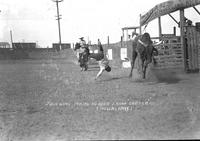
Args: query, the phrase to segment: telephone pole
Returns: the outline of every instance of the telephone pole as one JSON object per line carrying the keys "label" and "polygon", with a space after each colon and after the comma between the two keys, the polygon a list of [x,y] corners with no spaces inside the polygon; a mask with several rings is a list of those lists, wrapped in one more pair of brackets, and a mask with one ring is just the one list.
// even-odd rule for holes
{"label": "telephone pole", "polygon": [[13,48],[13,41],[12,30],[10,30],[10,34],[11,42],[11,48]]}
{"label": "telephone pole", "polygon": [[58,24],[59,36],[59,48],[61,51],[61,32],[60,23],[61,15],[59,13],[59,4],[58,6],[59,2],[62,2],[64,0],[53,0],[53,2],[56,2],[57,10],[57,17],[56,15],[57,19],[55,20],[58,20]]}

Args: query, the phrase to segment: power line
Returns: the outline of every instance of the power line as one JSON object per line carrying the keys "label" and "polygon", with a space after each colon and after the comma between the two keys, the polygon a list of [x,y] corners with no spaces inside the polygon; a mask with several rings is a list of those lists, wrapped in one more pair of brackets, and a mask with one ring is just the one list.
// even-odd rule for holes
{"label": "power line", "polygon": [[55,20],[58,20],[58,24],[59,36],[59,45],[61,51],[61,33],[60,20],[62,15],[59,14],[59,5],[58,4],[64,0],[53,0],[53,2],[56,2],[57,12],[57,17],[56,15],[57,19]]}

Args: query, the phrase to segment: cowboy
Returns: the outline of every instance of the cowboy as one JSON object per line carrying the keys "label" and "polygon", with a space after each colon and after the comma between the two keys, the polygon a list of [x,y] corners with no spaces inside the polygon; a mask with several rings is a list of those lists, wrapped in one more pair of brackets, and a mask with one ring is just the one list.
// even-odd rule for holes
{"label": "cowboy", "polygon": [[85,42],[84,37],[78,38],[80,39],[80,43],[79,41],[81,48],[85,48],[86,44],[86,40]]}
{"label": "cowboy", "polygon": [[109,66],[109,62],[107,58],[107,57],[102,58],[104,59],[98,60],[97,59],[100,69],[98,73],[95,78],[95,80],[102,75],[102,73],[106,70],[108,72],[112,71],[111,70],[111,67]]}
{"label": "cowboy", "polygon": [[86,44],[86,40],[85,42],[84,37],[79,38],[80,40],[79,44],[80,42],[80,47],[79,58],[79,63],[80,61],[80,60],[82,53],[87,52],[89,55],[89,49]]}

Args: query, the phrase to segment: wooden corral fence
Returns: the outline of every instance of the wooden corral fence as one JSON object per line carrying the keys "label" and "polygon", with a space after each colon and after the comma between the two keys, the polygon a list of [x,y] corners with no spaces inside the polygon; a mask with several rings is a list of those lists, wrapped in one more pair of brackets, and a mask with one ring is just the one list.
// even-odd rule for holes
{"label": "wooden corral fence", "polygon": [[[154,67],[157,68],[161,69],[168,68],[183,68],[183,51],[181,47],[180,37],[172,34],[166,34],[162,36],[162,39],[163,43],[161,45],[157,46],[157,48],[159,52],[158,56],[155,56],[155,58],[158,64]],[[153,40],[158,39],[160,38],[158,37],[156,38],[152,38]]]}
{"label": "wooden corral fence", "polygon": [[196,38],[198,46],[198,59],[199,69],[200,67],[200,23],[196,23],[196,29],[197,33]]}
{"label": "wooden corral fence", "polygon": [[[186,51],[182,48],[181,40],[181,36],[177,36],[174,34],[164,34],[163,33],[161,37],[153,37],[152,40],[162,40],[162,44],[158,46],[157,46],[159,53],[159,55],[155,57],[156,60],[158,64],[153,68],[156,69],[161,69],[172,68],[181,69],[183,70],[185,66],[184,63],[185,58],[187,61],[187,72],[199,72],[200,62],[200,27],[196,26],[185,26],[186,31],[185,33],[185,37]],[[132,40],[128,40],[130,41],[123,41],[116,43],[103,45],[103,47],[109,59],[113,65],[117,67],[130,68],[130,61],[128,61],[124,58],[129,58],[129,60],[133,57],[131,56],[132,52]],[[185,55],[184,52],[186,52],[187,53]],[[98,50],[98,48],[95,49]]]}
{"label": "wooden corral fence", "polygon": [[200,32],[197,30],[197,26],[186,26],[186,32],[187,30],[186,35],[186,61],[187,65],[185,66],[187,66],[186,71],[189,72],[199,72],[199,54],[200,44],[199,40],[200,36]]}
{"label": "wooden corral fence", "polygon": [[[181,37],[180,36],[176,36],[173,34],[165,34],[161,36],[163,37],[152,38],[153,40],[156,39],[160,39],[164,42],[159,46],[157,47],[159,51],[159,55],[156,57],[155,57],[158,63],[158,65],[154,68],[176,68],[185,69],[187,73],[188,72],[199,72],[200,62],[200,30],[198,30],[199,28],[197,23],[197,26],[185,26],[185,36],[184,34],[185,39],[184,43],[185,48],[182,48],[181,39]],[[185,65],[183,64],[186,63]]]}
{"label": "wooden corral fence", "polygon": [[[183,67],[183,52],[181,47],[180,36],[178,36],[167,34],[169,35],[163,35],[163,43],[159,46],[157,47],[159,51],[159,55],[154,58],[156,59],[158,64],[155,67],[155,69],[174,68],[178,68],[182,69]],[[130,41],[124,41],[113,44],[108,45],[110,46],[105,46],[105,49],[109,57],[112,64],[113,64],[116,66],[124,68],[129,68],[131,67],[130,63],[132,56],[132,40],[128,40]],[[159,38],[160,37],[155,37],[151,39],[154,40],[158,40]],[[129,61],[125,59],[128,58],[129,60]]]}

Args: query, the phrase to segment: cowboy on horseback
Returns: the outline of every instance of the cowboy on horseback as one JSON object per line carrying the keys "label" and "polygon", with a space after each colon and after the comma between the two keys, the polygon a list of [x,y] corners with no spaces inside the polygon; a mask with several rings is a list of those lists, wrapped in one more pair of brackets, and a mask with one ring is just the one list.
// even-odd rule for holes
{"label": "cowboy on horseback", "polygon": [[80,47],[79,57],[79,61],[80,63],[80,59],[83,52],[84,54],[86,47],[86,40],[85,42],[84,37],[80,37],[82,38],[78,38],[81,40],[79,41]]}
{"label": "cowboy on horseback", "polygon": [[85,70],[86,71],[88,67],[87,63],[89,54],[90,54],[89,51],[89,49],[87,45],[85,39],[84,41],[84,37],[79,38],[80,40],[79,45],[80,43],[80,49],[78,61],[79,62],[82,69],[83,69],[84,66]]}

